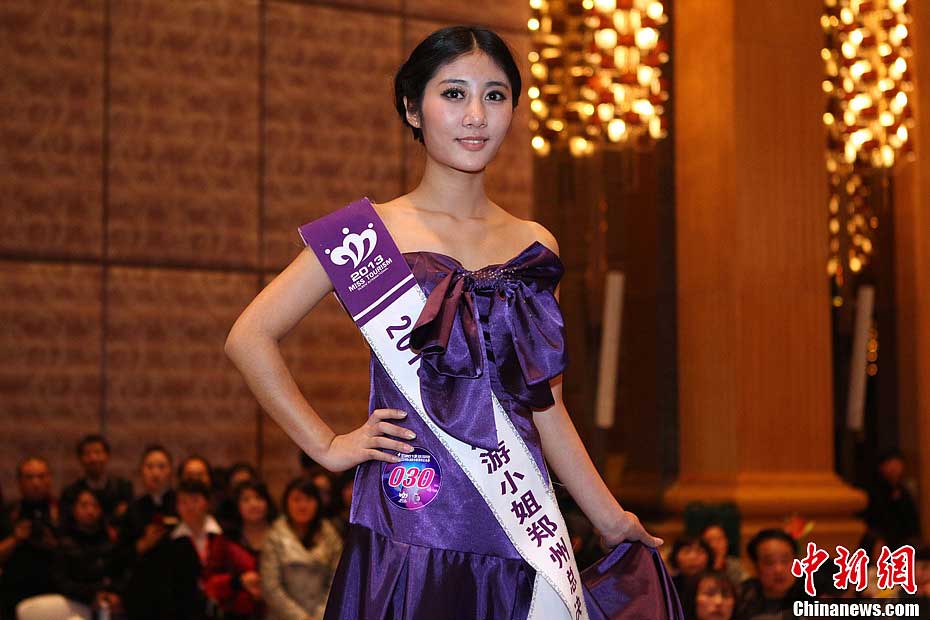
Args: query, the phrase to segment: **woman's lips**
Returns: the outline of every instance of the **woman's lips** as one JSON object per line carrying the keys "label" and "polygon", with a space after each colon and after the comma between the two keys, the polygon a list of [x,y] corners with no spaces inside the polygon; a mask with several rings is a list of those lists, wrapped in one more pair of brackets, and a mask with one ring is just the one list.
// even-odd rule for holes
{"label": "woman's lips", "polygon": [[483,149],[488,140],[487,138],[461,138],[455,140],[467,150],[476,151]]}

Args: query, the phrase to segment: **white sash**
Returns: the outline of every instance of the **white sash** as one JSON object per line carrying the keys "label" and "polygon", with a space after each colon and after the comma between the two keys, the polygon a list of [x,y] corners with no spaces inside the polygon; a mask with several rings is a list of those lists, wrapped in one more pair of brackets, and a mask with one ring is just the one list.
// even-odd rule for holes
{"label": "white sash", "polygon": [[409,350],[409,334],[427,301],[405,261],[368,199],[363,199],[298,229],[304,242],[314,251],[332,280],[336,293],[394,383],[415,411],[457,462],[482,496],[516,549],[537,574],[528,619],[533,620],[588,620],[579,573],[573,554],[569,535],[553,492],[509,417],[492,392],[492,400],[500,449],[487,452],[456,439],[438,426],[427,413],[422,402],[418,372],[420,358]]}

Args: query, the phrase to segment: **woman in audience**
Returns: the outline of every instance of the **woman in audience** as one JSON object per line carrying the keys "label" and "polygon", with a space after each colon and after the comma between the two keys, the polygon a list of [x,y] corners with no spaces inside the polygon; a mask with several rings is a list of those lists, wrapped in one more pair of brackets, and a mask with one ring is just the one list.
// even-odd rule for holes
{"label": "woman in audience", "polygon": [[[694,591],[697,576],[710,568],[713,551],[700,537],[685,535],[678,538],[674,543],[669,558],[669,564],[674,575],[672,580],[678,592],[682,593]],[[683,595],[681,601],[686,618],[694,618],[693,596]]]}
{"label": "woman in audience", "polygon": [[317,619],[322,618],[333,575],[342,551],[342,540],[335,528],[322,517],[319,492],[312,479],[299,478],[290,482],[285,490],[281,504],[284,514],[276,520],[264,543],[260,565],[262,588],[268,611],[267,620]]}
{"label": "woman in audience", "polygon": [[237,514],[229,533],[230,538],[245,549],[257,560],[268,532],[277,515],[277,511],[265,484],[258,481],[253,480],[239,484],[236,488],[233,498],[237,507]]}
{"label": "woman in audience", "polygon": [[712,550],[713,554],[711,563],[714,570],[725,572],[733,584],[739,584],[750,577],[739,558],[731,555],[729,551],[730,545],[729,538],[721,523],[711,522],[704,526],[701,531],[700,536]]}
{"label": "woman in audience", "polygon": [[158,602],[152,600],[151,583],[162,579],[159,570],[159,564],[154,556],[155,550],[164,540],[168,532],[178,524],[175,494],[171,487],[172,458],[169,452],[159,444],[145,447],[141,461],[140,471],[144,493],[131,503],[125,514],[120,532],[119,542],[121,562],[129,572],[124,601],[130,620],[157,619],[153,614]]}
{"label": "woman in audience", "polygon": [[694,611],[694,620],[732,620],[734,612],[736,596],[734,584],[724,572],[713,570],[700,573],[695,579],[694,588],[688,594],[694,598],[691,602],[691,607]]}
{"label": "woman in audience", "polygon": [[117,567],[115,545],[104,522],[102,506],[98,496],[90,489],[81,489],[76,495],[71,506],[66,507],[71,517],[57,549],[53,566],[53,578],[58,592],[70,599],[91,607],[108,606],[111,611],[118,611],[122,607],[121,594],[125,572]]}
{"label": "woman in audience", "polygon": [[235,497],[237,487],[241,484],[259,479],[257,472],[251,464],[243,461],[239,461],[230,466],[219,478],[222,489],[217,505],[216,516],[224,531],[236,529],[238,518],[238,509]]}

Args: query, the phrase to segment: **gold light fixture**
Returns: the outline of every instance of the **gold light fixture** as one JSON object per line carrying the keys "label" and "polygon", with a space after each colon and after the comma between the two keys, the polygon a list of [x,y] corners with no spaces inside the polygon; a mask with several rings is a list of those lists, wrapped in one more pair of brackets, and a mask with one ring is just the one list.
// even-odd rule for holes
{"label": "gold light fixture", "polygon": [[830,253],[826,271],[839,291],[835,296],[834,305],[842,305],[842,292],[849,274],[859,273],[869,264],[873,251],[878,219],[873,198],[864,177],[878,171],[890,169],[897,161],[911,152],[910,130],[915,126],[909,99],[913,89],[909,64],[912,56],[909,28],[911,23],[908,0],[826,0],[821,22],[827,42],[821,53],[825,66],[823,86],[828,102],[823,118],[828,137],[827,166],[830,193],[828,218]]}
{"label": "gold light fixture", "polygon": [[531,112],[532,147],[538,155],[547,155],[553,146],[567,146],[574,156],[591,155],[597,145],[619,145],[663,139],[667,134],[664,104],[668,99],[668,85],[661,68],[669,59],[667,42],[662,38],[662,27],[668,20],[663,3],[657,0],[529,0],[532,16],[528,23],[534,50],[530,54],[532,84],[528,90]]}

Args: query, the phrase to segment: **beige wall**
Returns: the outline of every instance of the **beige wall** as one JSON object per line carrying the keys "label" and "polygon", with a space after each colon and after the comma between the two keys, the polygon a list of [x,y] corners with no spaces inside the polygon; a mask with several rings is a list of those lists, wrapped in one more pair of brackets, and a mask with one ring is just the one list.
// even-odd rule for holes
{"label": "beige wall", "polygon": [[[143,444],[162,441],[179,457],[195,451],[222,465],[236,459],[258,460],[275,487],[297,469],[296,449],[256,404],[221,350],[229,326],[255,293],[301,250],[296,226],[364,195],[383,202],[414,186],[422,164],[418,146],[402,128],[393,109],[392,74],[420,38],[437,27],[479,18],[500,32],[525,59],[527,5],[523,0],[290,2],[246,0],[8,0],[0,4],[0,161],[0,300],[0,482],[7,498],[17,497],[13,465],[26,454],[42,454],[51,461],[59,485],[77,475],[72,446],[83,433],[105,430],[114,443],[114,469],[131,474]],[[367,407],[367,350],[336,302],[327,299],[285,341],[285,353],[304,392],[338,432],[363,422]],[[529,214],[531,166],[524,99],[508,143],[490,174],[490,196],[520,215]]]}

